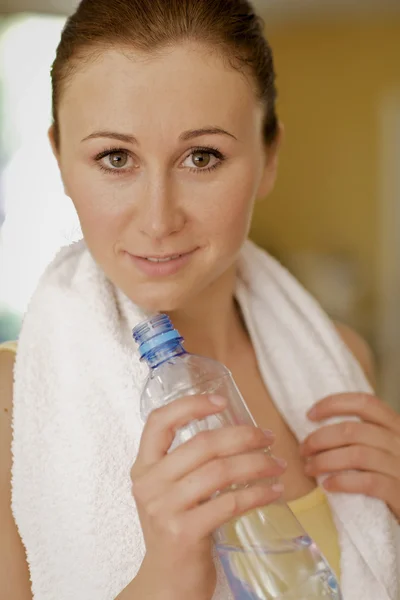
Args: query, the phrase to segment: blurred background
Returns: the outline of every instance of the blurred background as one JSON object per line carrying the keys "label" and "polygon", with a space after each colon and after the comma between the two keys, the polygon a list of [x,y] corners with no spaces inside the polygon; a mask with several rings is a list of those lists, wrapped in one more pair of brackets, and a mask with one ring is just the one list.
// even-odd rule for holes
{"label": "blurred background", "polygon": [[[281,260],[318,299],[331,316],[355,328],[371,345],[378,363],[379,390],[383,397],[400,410],[400,6],[399,0],[256,0],[255,4],[264,17],[267,35],[274,50],[279,90],[279,112],[286,131],[281,157],[279,181],[273,194],[257,206],[251,237]],[[70,201],[64,195],[56,164],[51,154],[46,135],[50,120],[50,67],[65,19],[77,3],[73,0],[0,0],[0,248],[0,341],[17,338],[22,316],[41,273],[59,247],[80,237],[80,229]]]}

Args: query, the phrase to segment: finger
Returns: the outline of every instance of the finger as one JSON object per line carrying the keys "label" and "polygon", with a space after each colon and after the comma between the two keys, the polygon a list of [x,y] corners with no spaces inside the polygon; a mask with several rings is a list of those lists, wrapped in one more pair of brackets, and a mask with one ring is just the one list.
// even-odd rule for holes
{"label": "finger", "polygon": [[355,472],[351,473],[341,473],[327,478],[323,483],[324,488],[331,492],[339,492],[359,494],[377,498],[386,502],[397,518],[400,519],[400,484],[399,480],[378,473],[362,472]]}
{"label": "finger", "polygon": [[361,422],[351,421],[343,421],[343,422],[331,425],[323,426],[308,436],[300,447],[300,453],[304,456],[308,456],[319,452],[337,447],[352,445],[363,445],[383,450],[400,458],[400,436],[381,426]]}
{"label": "finger", "polygon": [[345,393],[328,396],[316,404],[308,413],[308,417],[312,420],[318,421],[336,416],[344,416],[348,415],[357,416],[367,422],[383,426],[396,433],[400,433],[400,415],[380,399],[373,395],[364,393]]}
{"label": "finger", "polygon": [[[158,462],[168,451],[174,439],[177,429],[186,425],[192,421],[202,419],[213,414],[222,412],[227,405],[226,399],[214,396],[201,395],[191,396],[178,399],[160,408],[154,410],[150,415],[147,421],[142,434],[137,460],[144,466],[149,466]],[[217,402],[223,403],[218,405]]]}
{"label": "finger", "polygon": [[273,442],[273,433],[265,432],[255,426],[239,425],[237,426],[228,426],[213,430],[200,432],[191,439],[181,445],[169,454],[152,469],[151,474],[152,479],[165,482],[171,482],[179,479],[215,458],[239,454],[268,448]]}
{"label": "finger", "polygon": [[265,506],[278,499],[282,494],[283,488],[282,484],[276,484],[272,487],[261,483],[250,487],[221,494],[215,498],[197,507],[186,512],[181,520],[183,530],[190,530],[194,540],[205,537],[211,534],[219,527],[236,517],[256,508]]}
{"label": "finger", "polygon": [[162,499],[154,500],[157,504],[162,501],[166,511],[170,513],[181,512],[193,508],[201,502],[207,500],[218,491],[225,490],[233,485],[239,486],[259,480],[281,476],[285,469],[285,465],[262,452],[258,452],[217,459],[209,462],[185,477],[172,486]]}
{"label": "finger", "polygon": [[313,456],[309,458],[305,467],[306,474],[316,476],[324,473],[328,473],[346,470],[359,469],[366,471],[374,472],[394,477],[400,477],[399,463],[398,458],[393,456],[386,452],[365,446],[357,445],[325,451]]}

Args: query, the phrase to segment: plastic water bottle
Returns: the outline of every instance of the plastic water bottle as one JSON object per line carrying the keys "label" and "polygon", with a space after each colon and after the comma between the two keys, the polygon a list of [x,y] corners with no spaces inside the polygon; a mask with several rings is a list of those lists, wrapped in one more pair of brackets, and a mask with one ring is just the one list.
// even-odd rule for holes
{"label": "plastic water bottle", "polygon": [[[252,510],[232,520],[214,532],[214,541],[235,600],[342,600],[341,594],[337,580],[330,567],[314,542],[307,534],[286,503],[279,499],[270,505]],[[139,324],[132,332],[142,359],[147,362],[150,372],[141,396],[141,416],[145,422],[153,410],[184,396],[197,394],[217,394],[229,399],[229,405],[222,413],[191,422],[178,430],[169,451],[202,431],[230,425],[247,424],[256,425],[228,369],[217,361],[188,353],[183,346],[183,339],[173,326],[168,316],[159,314]]]}

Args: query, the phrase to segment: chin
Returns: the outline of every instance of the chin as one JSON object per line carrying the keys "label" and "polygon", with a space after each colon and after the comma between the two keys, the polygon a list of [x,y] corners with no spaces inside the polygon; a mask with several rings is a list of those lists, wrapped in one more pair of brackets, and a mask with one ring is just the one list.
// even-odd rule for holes
{"label": "chin", "polygon": [[192,296],[183,290],[176,290],[176,287],[173,292],[169,291],[153,290],[151,292],[138,294],[131,294],[130,297],[134,303],[147,313],[168,313],[176,311],[188,305]]}

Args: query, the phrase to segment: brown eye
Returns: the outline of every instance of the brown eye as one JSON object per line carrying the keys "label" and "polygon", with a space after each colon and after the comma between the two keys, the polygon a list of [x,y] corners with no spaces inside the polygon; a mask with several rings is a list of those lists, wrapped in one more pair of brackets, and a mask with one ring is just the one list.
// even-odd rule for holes
{"label": "brown eye", "polygon": [[214,148],[199,147],[194,149],[193,149],[182,164],[183,167],[188,168],[189,172],[196,173],[208,173],[222,164],[226,159],[224,155],[218,150]]}
{"label": "brown eye", "polygon": [[197,151],[192,154],[192,161],[195,166],[201,168],[208,167],[210,163],[211,159],[211,154],[208,152],[201,151]]}
{"label": "brown eye", "polygon": [[110,165],[114,168],[119,169],[125,167],[128,161],[128,155],[124,152],[113,152],[108,155]]}

